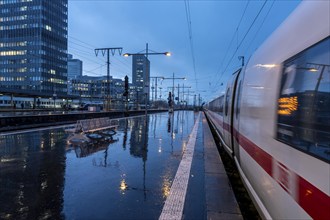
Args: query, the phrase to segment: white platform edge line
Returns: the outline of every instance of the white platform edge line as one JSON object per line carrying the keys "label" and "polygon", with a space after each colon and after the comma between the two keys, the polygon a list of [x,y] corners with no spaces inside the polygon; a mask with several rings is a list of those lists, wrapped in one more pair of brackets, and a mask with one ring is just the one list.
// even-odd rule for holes
{"label": "white platform edge line", "polygon": [[194,125],[193,129],[189,137],[186,149],[183,155],[176,174],[172,185],[170,191],[169,195],[166,200],[161,214],[158,220],[164,220],[175,219],[177,220],[182,219],[183,210],[184,206],[187,189],[189,180],[191,167],[198,129],[200,118],[200,113],[199,113]]}

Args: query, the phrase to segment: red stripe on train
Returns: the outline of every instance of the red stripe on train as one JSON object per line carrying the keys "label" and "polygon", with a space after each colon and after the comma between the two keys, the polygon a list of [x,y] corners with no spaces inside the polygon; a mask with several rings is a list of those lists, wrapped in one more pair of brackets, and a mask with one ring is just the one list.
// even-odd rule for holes
{"label": "red stripe on train", "polygon": [[[290,172],[294,173],[298,178],[298,198],[294,198],[287,190],[284,186],[280,184],[281,187],[292,196],[292,197],[313,219],[328,220],[330,219],[330,197],[310,183],[302,177],[290,170]],[[280,164],[276,159],[266,152],[243,135],[241,135],[236,129],[234,135],[236,139],[239,143],[252,158],[277,182],[274,178],[272,163],[273,160]],[[228,133],[230,130],[230,125],[226,123],[219,123]]]}
{"label": "red stripe on train", "polygon": [[[295,173],[298,178],[298,198],[293,197],[298,204],[314,219],[319,219],[330,220],[330,197],[303,178]],[[239,143],[254,160],[274,179],[274,175],[272,172],[273,169],[272,164],[272,160],[276,160],[271,155],[264,151],[252,142],[242,135],[238,133],[239,137]],[[280,184],[282,188],[286,191],[292,196],[283,185]],[[291,169],[290,172],[294,173]]]}
{"label": "red stripe on train", "polygon": [[238,132],[237,132],[239,143],[252,158],[265,170],[268,174],[272,176],[272,156],[267,153],[260,148],[248,139],[242,135]]}
{"label": "red stripe on train", "polygon": [[299,191],[299,196],[298,201],[296,200],[301,207],[303,207],[306,212],[314,219],[320,219],[329,220],[330,218],[330,197],[328,196],[313,185],[311,184],[303,178],[299,176],[298,175]]}

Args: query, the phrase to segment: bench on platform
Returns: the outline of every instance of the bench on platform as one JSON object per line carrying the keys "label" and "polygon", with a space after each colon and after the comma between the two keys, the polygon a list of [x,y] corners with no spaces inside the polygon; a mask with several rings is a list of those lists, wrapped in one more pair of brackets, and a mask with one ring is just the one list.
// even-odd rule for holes
{"label": "bench on platform", "polygon": [[118,120],[111,120],[110,118],[106,117],[102,118],[97,118],[81,120],[78,120],[74,128],[64,130],[67,132],[72,133],[88,133],[97,131],[102,130],[109,129],[113,129],[117,127],[118,125]]}

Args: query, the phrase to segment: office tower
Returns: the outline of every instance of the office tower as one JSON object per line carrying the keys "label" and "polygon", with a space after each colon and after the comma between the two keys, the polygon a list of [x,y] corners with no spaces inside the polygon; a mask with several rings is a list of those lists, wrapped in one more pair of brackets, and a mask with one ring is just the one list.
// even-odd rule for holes
{"label": "office tower", "polygon": [[18,92],[38,92],[44,95],[67,95],[67,16],[68,8],[67,4],[68,0],[0,0],[0,86]]}
{"label": "office tower", "polygon": [[149,98],[150,92],[149,88],[150,76],[150,62],[145,55],[133,55],[132,70],[132,85],[136,87],[135,96],[135,101],[140,104],[150,103],[149,102]]}
{"label": "office tower", "polygon": [[72,82],[74,79],[81,78],[82,76],[82,61],[78,59],[73,59],[73,56],[70,54],[68,54],[68,58],[67,75],[68,78],[67,81],[68,94],[71,95],[75,92],[72,90],[74,90]]}
{"label": "office tower", "polygon": [[83,64],[81,60],[77,59],[74,59],[72,55],[70,54],[68,54],[68,80],[74,79],[82,76],[82,68]]}

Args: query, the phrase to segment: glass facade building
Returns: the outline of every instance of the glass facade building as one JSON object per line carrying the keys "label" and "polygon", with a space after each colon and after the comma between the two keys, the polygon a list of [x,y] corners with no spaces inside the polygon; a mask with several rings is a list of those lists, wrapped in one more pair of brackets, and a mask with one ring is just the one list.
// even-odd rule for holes
{"label": "glass facade building", "polygon": [[4,88],[14,89],[16,91],[33,91],[42,93],[44,95],[67,95],[67,32],[68,0],[0,0],[0,86]]}
{"label": "glass facade building", "polygon": [[150,76],[150,62],[145,55],[133,55],[132,70],[132,83],[136,88],[136,101],[141,104],[145,104],[146,100],[145,100],[147,97],[147,103],[149,102],[149,98],[150,92],[149,88]]}
{"label": "glass facade building", "polygon": [[82,76],[83,64],[83,62],[82,61],[78,59],[74,59],[72,55],[70,54],[68,54],[68,80],[74,79]]}

